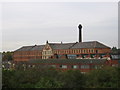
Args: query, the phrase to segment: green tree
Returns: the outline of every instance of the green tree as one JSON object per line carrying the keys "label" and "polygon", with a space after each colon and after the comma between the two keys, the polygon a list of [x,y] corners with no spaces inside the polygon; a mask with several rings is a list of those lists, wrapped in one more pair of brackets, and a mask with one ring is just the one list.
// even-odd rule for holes
{"label": "green tree", "polygon": [[80,74],[82,73],[78,70],[69,70],[61,73],[61,77],[58,78],[64,83],[64,86],[62,87],[67,88],[80,88],[85,86],[85,81],[84,74]]}
{"label": "green tree", "polygon": [[38,83],[37,81],[37,85],[36,83],[35,88],[62,88],[63,84],[63,83],[55,79],[54,80],[54,76],[53,78],[47,77],[42,77]]}
{"label": "green tree", "polygon": [[8,52],[10,51],[6,52],[3,52],[2,55],[2,60],[7,60],[8,61],[13,60],[13,56],[12,58],[13,52]]}
{"label": "green tree", "polygon": [[10,88],[11,87],[11,83],[10,80],[12,77],[13,75],[14,77],[15,71],[14,70],[10,71],[11,70],[2,70],[2,87],[5,88]]}
{"label": "green tree", "polygon": [[34,88],[34,84],[39,81],[39,80],[41,76],[40,74],[42,73],[38,72],[40,71],[32,68],[30,68],[26,70],[22,69],[16,70],[16,71],[13,77],[10,79],[11,83],[11,87],[15,87],[24,88]]}
{"label": "green tree", "polygon": [[120,67],[116,68],[116,69],[118,73],[117,75],[118,79],[118,88],[120,88]]}
{"label": "green tree", "polygon": [[92,88],[117,88],[118,86],[118,73],[116,68],[112,67],[104,67],[104,68],[92,71],[86,74],[87,78],[86,76],[87,79],[86,84],[87,87]]}
{"label": "green tree", "polygon": [[[57,73],[59,73],[55,70],[50,68],[45,67],[47,68],[38,68],[40,69],[36,68],[28,68],[25,70],[22,68],[16,69],[15,71],[11,70],[13,71],[5,70],[3,72],[3,87],[10,88],[33,88],[37,86],[38,88],[40,83],[40,88],[42,84],[43,86],[46,81],[47,80],[48,80],[47,83],[48,81],[47,85],[51,88],[54,87],[58,88],[56,87],[61,87],[62,85],[63,84],[59,81],[57,81]],[[53,84],[52,85],[52,86],[49,85]],[[44,85],[43,87],[45,87]]]}

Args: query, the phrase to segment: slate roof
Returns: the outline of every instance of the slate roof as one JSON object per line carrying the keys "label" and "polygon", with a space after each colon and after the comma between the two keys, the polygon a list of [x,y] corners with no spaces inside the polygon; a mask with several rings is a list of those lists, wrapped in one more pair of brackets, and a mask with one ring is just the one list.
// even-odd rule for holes
{"label": "slate roof", "polygon": [[46,64],[55,64],[53,63],[60,64],[91,64],[89,63],[96,64],[104,64],[106,60],[107,59],[55,59],[57,60],[53,59],[48,59],[44,60],[42,59],[38,59],[36,60],[31,60],[27,62],[29,63],[33,63],[31,64],[35,63]]}
{"label": "slate roof", "polygon": [[[72,49],[85,48],[111,48],[97,41],[92,41],[90,42],[83,42],[69,43],[48,43],[51,47],[53,50],[58,49]],[[45,45],[35,45],[33,46],[24,46],[17,50],[15,51],[27,51],[38,50],[42,50],[43,49]]]}
{"label": "slate roof", "polygon": [[15,51],[27,51],[38,50],[42,50],[45,45],[36,45],[32,46],[24,46],[17,50]]}
{"label": "slate roof", "polygon": [[77,43],[63,43],[59,44],[49,43],[49,44],[52,48],[53,49],[70,49],[70,47],[71,47],[75,44]]}
{"label": "slate roof", "polygon": [[37,45],[32,48],[30,49],[33,50],[42,50],[43,49],[45,45]]}
{"label": "slate roof", "polygon": [[77,43],[72,47],[71,48],[71,49],[80,48],[111,48],[97,41],[92,41],[90,42],[81,42]]}

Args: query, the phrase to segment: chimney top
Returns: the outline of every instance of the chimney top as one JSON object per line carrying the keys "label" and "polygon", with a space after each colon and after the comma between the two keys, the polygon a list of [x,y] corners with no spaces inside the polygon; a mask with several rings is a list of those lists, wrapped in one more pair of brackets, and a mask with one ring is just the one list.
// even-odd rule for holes
{"label": "chimney top", "polygon": [[80,30],[82,27],[82,25],[80,23],[78,27]]}
{"label": "chimney top", "polygon": [[48,40],[45,42],[48,43]]}

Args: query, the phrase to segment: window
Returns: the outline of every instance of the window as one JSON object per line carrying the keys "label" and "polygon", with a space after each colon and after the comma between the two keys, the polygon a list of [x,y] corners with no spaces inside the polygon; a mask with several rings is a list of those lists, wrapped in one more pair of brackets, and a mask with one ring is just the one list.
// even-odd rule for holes
{"label": "window", "polygon": [[69,55],[70,54],[67,55],[68,59],[74,59],[78,56],[73,54]]}
{"label": "window", "polygon": [[102,67],[98,65],[97,65],[92,65],[91,68],[93,69],[97,69]]}
{"label": "window", "polygon": [[32,65],[33,69],[35,66],[36,65]]}
{"label": "window", "polygon": [[87,69],[91,67],[88,65],[81,65],[81,69]]}
{"label": "window", "polygon": [[57,66],[55,65],[50,65],[55,68]]}
{"label": "window", "polygon": [[92,48],[92,53],[94,53],[94,50]]}
{"label": "window", "polygon": [[32,65],[28,65],[28,67],[32,67]]}
{"label": "window", "polygon": [[75,53],[75,50],[71,51],[74,53]]}
{"label": "window", "polygon": [[89,53],[92,53],[91,49],[90,48]]}
{"label": "window", "polygon": [[60,68],[67,68],[67,65],[60,65]]}
{"label": "window", "polygon": [[81,50],[79,50],[80,52],[81,54]]}
{"label": "window", "polygon": [[72,50],[70,50],[70,53],[72,53]]}
{"label": "window", "polygon": [[66,55],[66,50],[64,52]]}
{"label": "window", "polygon": [[66,55],[68,53],[66,49]]}
{"label": "window", "polygon": [[98,53],[98,50],[96,50],[96,53]]}
{"label": "window", "polygon": [[86,53],[89,53],[89,50],[87,48]]}
{"label": "window", "polygon": [[84,53],[86,53],[86,50],[84,50]]}
{"label": "window", "polygon": [[82,51],[83,54],[84,52],[84,50],[80,50]]}
{"label": "window", "polygon": [[77,50],[75,50],[75,53],[77,53]]}
{"label": "window", "polygon": [[73,69],[77,69],[78,67],[78,65],[73,65],[72,67]]}
{"label": "window", "polygon": [[60,54],[60,51],[58,51],[58,54]]}
{"label": "window", "polygon": [[76,50],[74,50],[74,53],[76,53]]}

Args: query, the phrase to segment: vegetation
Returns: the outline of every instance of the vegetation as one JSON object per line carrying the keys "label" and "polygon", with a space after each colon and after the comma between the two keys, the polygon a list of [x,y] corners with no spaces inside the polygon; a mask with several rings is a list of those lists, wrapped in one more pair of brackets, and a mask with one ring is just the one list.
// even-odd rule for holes
{"label": "vegetation", "polygon": [[118,79],[119,81],[118,76],[118,68],[109,67],[105,67],[102,69],[100,69],[92,71],[91,72],[86,74],[87,78],[87,79],[86,83],[87,87],[92,88],[110,88],[110,87],[114,88],[118,87]]}
{"label": "vegetation", "polygon": [[39,88],[116,88],[120,87],[120,68],[110,67],[104,67],[104,68],[96,70],[94,70],[85,74],[81,74],[81,72],[77,70],[59,71],[58,71],[53,68],[40,68],[42,69],[34,68],[30,68],[26,70],[20,68],[16,70],[3,70],[3,79],[2,77],[3,82],[2,87],[5,88]]}
{"label": "vegetation", "polygon": [[120,54],[120,48],[116,49],[118,48],[114,47],[111,49],[112,54]]}
{"label": "vegetation", "polygon": [[13,52],[7,51],[8,52],[3,52],[2,55],[2,60],[7,60],[8,61],[13,60],[12,54],[13,56]]}

